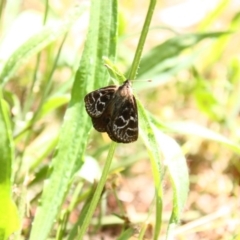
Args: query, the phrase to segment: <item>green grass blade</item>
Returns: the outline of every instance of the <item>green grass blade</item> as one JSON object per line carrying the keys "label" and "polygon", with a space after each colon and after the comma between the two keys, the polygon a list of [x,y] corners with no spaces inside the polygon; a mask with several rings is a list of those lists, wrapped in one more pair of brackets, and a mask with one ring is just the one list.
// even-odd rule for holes
{"label": "green grass blade", "polygon": [[161,161],[164,161],[164,167],[169,173],[173,189],[173,207],[172,214],[169,225],[168,233],[170,237],[174,226],[179,222],[184,205],[186,202],[189,189],[188,169],[187,167],[186,160],[178,144],[171,138],[163,134],[159,129],[150,119],[144,109],[140,103],[138,103],[139,109],[141,135],[148,150],[152,166],[153,175],[156,189],[156,217],[154,239],[157,239],[161,228],[162,218],[161,216],[162,212],[162,169],[162,165]]}
{"label": "green grass blade", "polygon": [[169,224],[167,235],[167,239],[172,239],[172,235],[176,225],[179,223],[182,211],[187,200],[188,193],[189,189],[189,179],[188,168],[186,160],[182,151],[180,147],[175,140],[166,135],[161,132],[158,128],[154,127],[154,131],[156,136],[157,141],[161,149],[163,156],[164,165],[169,175],[171,181],[171,185],[173,189],[173,201],[172,206],[173,204],[172,214],[170,219]]}
{"label": "green grass blade", "polygon": [[28,61],[29,58],[35,55],[45,47],[65,34],[69,29],[76,21],[86,8],[81,5],[74,8],[69,14],[66,18],[66,20],[61,23],[57,25],[48,27],[44,27],[42,31],[32,37],[17,49],[9,58],[0,70],[0,83],[6,83],[14,74],[18,68]]}
{"label": "green grass blade", "polygon": [[117,144],[114,142],[113,141],[109,150],[106,162],[104,166],[103,172],[95,191],[92,199],[91,200],[89,207],[87,211],[83,222],[81,226],[80,225],[80,230],[78,236],[77,235],[77,240],[82,240],[87,229],[88,228],[94,212],[98,203],[107,179],[109,171],[114,154],[116,147]]}
{"label": "green grass blade", "polygon": [[121,233],[121,235],[116,239],[119,240],[124,240],[129,239],[134,236],[136,230],[133,228],[128,228],[128,229]]}
{"label": "green grass blade", "polygon": [[155,187],[156,197],[156,217],[155,224],[154,239],[157,239],[161,229],[162,217],[162,179],[162,162],[161,164],[162,157],[162,153],[158,143],[156,137],[152,124],[144,108],[138,100],[139,119],[140,121],[140,130],[141,136],[148,151],[149,157],[151,161],[153,175]]}
{"label": "green grass blade", "polygon": [[219,3],[212,9],[214,10],[207,14],[207,16],[203,19],[204,20],[200,22],[199,27],[198,27],[200,31],[205,31],[211,27],[219,17],[226,9],[231,2],[231,0],[222,0],[217,2]]}
{"label": "green grass blade", "polygon": [[217,38],[225,35],[230,33],[228,32],[209,32],[211,33],[188,34],[184,35],[180,35],[170,39],[159,45],[150,50],[149,53],[144,56],[141,61],[138,72],[138,78],[147,79],[151,78],[153,81],[152,87],[154,83],[159,84],[159,81],[163,81],[169,78],[181,70],[191,66],[193,64],[193,60],[195,59],[196,52],[192,52],[191,54],[185,56],[185,59],[180,58],[179,55],[181,55],[183,51],[190,48],[195,46],[201,41],[205,39],[212,38]]}
{"label": "green grass blade", "polygon": [[11,197],[11,173],[13,157],[13,141],[10,122],[8,108],[7,104],[1,98],[0,103],[0,134],[1,138],[0,145],[0,164],[1,168],[0,173],[0,240],[8,239],[9,235],[20,228],[19,216],[17,210],[16,206]]}
{"label": "green grass blade", "polygon": [[[233,18],[229,25],[224,27],[229,31],[233,33],[234,34],[230,34],[224,35],[216,39],[211,46],[204,59],[202,59],[204,66],[205,66],[209,69],[217,62],[222,58],[225,51],[226,50],[229,43],[234,35],[235,32],[238,32],[240,21],[240,13],[238,12]],[[229,0],[227,1],[230,2]]]}
{"label": "green grass blade", "polygon": [[153,122],[158,128],[166,131],[184,135],[188,135],[197,136],[207,140],[218,142],[225,145],[229,147],[237,153],[240,153],[240,149],[239,144],[236,143],[223,135],[205,127],[198,124],[194,122],[189,121],[181,122],[164,123],[159,121],[153,116],[150,117]]}
{"label": "green grass blade", "polygon": [[173,131],[178,133],[179,134],[190,135],[194,135],[205,139],[210,140],[224,144],[229,147],[237,153],[240,153],[240,149],[239,144],[235,143],[224,136],[205,127],[199,125],[193,122],[178,122],[174,123],[170,123],[165,125],[168,126],[170,131]]}
{"label": "green grass blade", "polygon": [[39,114],[38,118],[40,119],[42,118],[49,113],[50,113],[54,110],[68,103],[69,101],[69,95],[68,95],[64,94],[66,95],[54,96],[46,100],[43,104],[43,106]]}
{"label": "green grass blade", "polygon": [[71,95],[71,100],[65,115],[64,120],[59,139],[58,150],[52,164],[52,173],[47,184],[45,184],[41,201],[37,211],[30,237],[30,239],[35,240],[46,239],[57,215],[60,207],[67,193],[69,185],[75,173],[82,165],[87,142],[87,137],[91,128],[91,122],[85,111],[83,99],[86,93],[98,87],[105,85],[108,81],[106,69],[103,64],[103,55],[113,60],[116,52],[116,32],[117,14],[116,1],[100,0],[93,0],[91,5],[90,22],[88,33],[84,49],[79,68],[76,75]]}

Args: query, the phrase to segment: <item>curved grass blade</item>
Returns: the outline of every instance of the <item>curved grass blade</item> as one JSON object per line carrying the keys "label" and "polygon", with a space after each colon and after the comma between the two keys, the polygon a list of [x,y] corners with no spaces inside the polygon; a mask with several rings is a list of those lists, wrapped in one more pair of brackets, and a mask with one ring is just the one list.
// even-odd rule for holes
{"label": "curved grass blade", "polygon": [[76,21],[86,8],[84,5],[80,5],[72,9],[69,14],[66,18],[66,20],[59,24],[54,26],[49,27],[45,27],[37,34],[32,37],[18,48],[9,58],[0,71],[0,83],[6,83],[14,74],[19,67],[29,60],[29,58],[33,56],[39,52],[48,45],[63,36]]}

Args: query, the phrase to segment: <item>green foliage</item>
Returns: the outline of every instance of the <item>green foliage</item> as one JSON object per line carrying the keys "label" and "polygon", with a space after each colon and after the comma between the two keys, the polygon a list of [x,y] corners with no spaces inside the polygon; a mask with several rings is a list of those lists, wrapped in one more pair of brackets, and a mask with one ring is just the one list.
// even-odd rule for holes
{"label": "green foliage", "polygon": [[1,155],[0,158],[1,169],[0,176],[0,234],[0,239],[7,239],[11,233],[19,229],[20,225],[19,221],[19,217],[16,206],[12,199],[11,192],[11,169],[12,163],[14,159],[14,150],[12,134],[11,127],[9,119],[9,109],[6,103],[2,98],[0,104],[0,135],[1,133],[0,150]]}
{"label": "green foliage", "polygon": [[[155,9],[156,1],[151,0],[145,17],[142,17],[143,24],[136,48],[131,53],[134,57],[130,67],[121,57],[122,52],[117,54],[117,48],[123,44],[119,39],[118,33],[124,36],[128,24],[122,11],[120,17],[120,28],[118,29],[118,8],[116,0],[92,0],[90,8],[82,4],[72,7],[64,20],[60,20],[56,11],[47,1],[43,21],[46,25],[26,39],[16,49],[8,44],[8,30],[1,25],[2,35],[6,35],[1,42],[1,46],[8,46],[12,53],[6,57],[3,47],[0,47],[0,81],[1,85],[0,108],[0,166],[0,239],[7,239],[13,232],[19,239],[23,237],[31,240],[46,239],[50,236],[55,239],[82,239],[87,234],[98,234],[100,228],[112,224],[119,224],[124,227],[115,239],[127,239],[137,235],[141,240],[147,232],[147,222],[153,223],[152,239],[158,239],[160,234],[165,234],[167,239],[172,239],[176,228],[182,220],[184,208],[188,199],[190,183],[188,166],[184,154],[194,154],[191,148],[192,138],[215,145],[220,144],[229,151],[230,160],[240,152],[238,132],[239,98],[239,57],[234,57],[227,63],[227,77],[215,77],[214,66],[222,56],[239,24],[239,13],[234,17],[225,31],[209,31],[175,35],[160,43],[148,44],[149,29]],[[138,142],[127,145],[109,144],[109,140],[99,133],[91,133],[92,124],[86,112],[83,99],[88,92],[109,85],[109,78],[116,84],[123,82],[126,78],[135,79],[152,79],[151,83],[134,83],[134,89],[143,91],[143,96],[136,97],[138,105],[140,138]],[[104,210],[106,205],[107,186],[114,174],[121,172],[123,176],[127,175],[134,164],[144,158],[149,159],[155,192],[151,207],[144,217],[131,222],[119,200],[113,183],[118,209],[125,222],[115,218],[111,221],[106,221],[110,211]],[[81,34],[84,44],[78,46],[77,55],[70,39],[72,27],[86,14],[89,10],[90,14],[86,34]],[[205,19],[199,28],[206,31],[227,6],[228,2],[222,1],[214,12]],[[165,104],[171,96],[173,119],[169,120],[164,114]],[[184,120],[184,110],[193,106],[197,117]],[[10,2],[0,6],[1,19],[9,19],[3,12],[13,8]],[[33,220],[29,226],[19,226],[26,219],[29,205]],[[171,191],[171,198],[166,198],[163,182],[168,180]],[[13,184],[19,185],[20,196],[14,196],[13,191]],[[171,204],[171,212],[165,217],[165,203]],[[183,147],[172,138],[171,134],[179,138]],[[199,119],[205,118],[209,124],[205,126]],[[11,11],[13,19],[17,17],[17,11]],[[48,24],[47,17],[54,20],[54,24]],[[77,214],[75,221],[70,221],[73,213]],[[134,224],[142,223],[137,232]],[[142,52],[146,44],[149,50],[144,54]],[[119,70],[122,65],[126,73]],[[32,199],[27,203],[29,194]],[[150,107],[144,101],[145,96]]]}
{"label": "green foliage", "polygon": [[[47,236],[67,192],[72,178],[83,163],[85,150],[87,143],[85,136],[88,135],[91,126],[83,104],[82,100],[87,93],[87,89],[94,87],[98,87],[99,82],[94,83],[91,79],[107,79],[106,70],[101,62],[103,56],[108,56],[114,58],[115,54],[115,50],[116,42],[111,40],[116,39],[116,20],[115,3],[112,4],[107,1],[95,1],[92,6],[90,15],[91,19],[87,38],[79,68],[76,75],[72,90],[71,99],[67,110],[65,114],[65,119],[59,136],[58,151],[53,160],[52,165],[53,170],[48,183],[45,186],[41,202],[42,207],[38,209],[31,234],[29,239],[45,239]],[[62,176],[60,182],[58,176]],[[100,9],[107,9],[104,12]],[[81,121],[81,128],[78,127]],[[88,60],[91,58],[92,63]]]}

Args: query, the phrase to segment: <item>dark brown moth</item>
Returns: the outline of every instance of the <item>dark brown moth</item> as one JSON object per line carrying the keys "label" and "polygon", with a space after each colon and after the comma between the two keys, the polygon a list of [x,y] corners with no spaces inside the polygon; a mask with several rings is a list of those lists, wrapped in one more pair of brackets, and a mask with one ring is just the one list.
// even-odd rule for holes
{"label": "dark brown moth", "polygon": [[93,125],[96,130],[100,132],[107,132],[110,138],[114,141],[120,143],[129,143],[138,140],[138,114],[136,101],[132,91],[131,82],[127,80],[120,86],[112,85],[93,91],[86,95],[84,99],[85,103],[86,110],[92,120]]}

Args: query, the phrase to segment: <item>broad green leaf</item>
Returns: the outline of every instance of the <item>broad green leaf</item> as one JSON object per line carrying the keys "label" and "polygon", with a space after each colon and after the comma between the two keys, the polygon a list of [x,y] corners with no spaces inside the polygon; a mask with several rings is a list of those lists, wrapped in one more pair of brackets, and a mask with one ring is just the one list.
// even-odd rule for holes
{"label": "broad green leaf", "polygon": [[116,25],[117,21],[116,2],[105,0],[91,0],[90,22],[87,37],[84,48],[78,71],[77,71],[71,95],[71,99],[68,108],[64,117],[64,122],[60,134],[57,153],[52,162],[52,172],[49,178],[44,185],[43,193],[40,204],[37,210],[30,236],[30,240],[45,240],[49,233],[63,201],[68,191],[69,185],[72,179],[83,163],[87,140],[91,127],[91,122],[86,113],[83,98],[88,92],[101,86],[107,84],[108,79],[106,69],[103,64],[103,55],[113,60],[116,52]]}
{"label": "broad green leaf", "polygon": [[14,153],[13,140],[10,122],[8,108],[7,104],[0,98],[0,134],[1,138],[0,145],[0,164],[1,168],[0,173],[0,239],[3,240],[7,239],[12,233],[20,228],[20,222],[18,212],[15,204],[12,200],[11,195],[11,174],[12,164]]}
{"label": "broad green leaf", "polygon": [[37,34],[32,37],[18,48],[9,58],[7,62],[4,65],[2,69],[0,69],[0,83],[6,83],[14,74],[19,67],[29,60],[29,58],[35,55],[45,47],[65,34],[69,29],[76,21],[86,8],[85,6],[81,4],[72,9],[69,14],[66,18],[65,21],[61,22],[57,25],[57,24],[53,26],[45,27]]}

